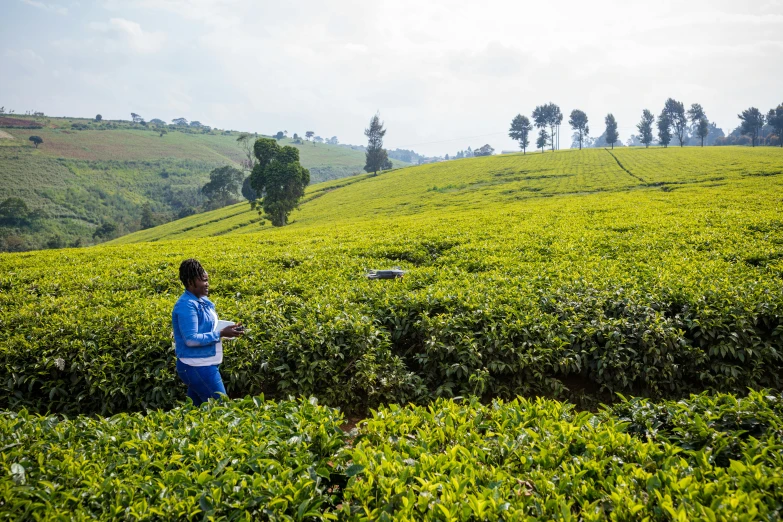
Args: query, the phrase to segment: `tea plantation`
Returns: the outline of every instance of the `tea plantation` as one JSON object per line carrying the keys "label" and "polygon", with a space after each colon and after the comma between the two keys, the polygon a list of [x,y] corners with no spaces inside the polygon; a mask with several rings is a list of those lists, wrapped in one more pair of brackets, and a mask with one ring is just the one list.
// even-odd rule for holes
{"label": "tea plantation", "polygon": [[[783,513],[781,382],[783,372],[783,151],[770,148],[574,150],[460,160],[341,180],[311,187],[291,226],[274,230],[245,205],[176,221],[96,248],[0,255],[0,388],[2,467],[0,516],[7,518],[142,519],[198,518],[341,519],[523,520],[527,519],[778,520]],[[243,321],[249,334],[225,345],[224,381],[231,397],[265,396],[278,402],[247,399],[197,409],[182,405],[185,390],[175,374],[170,329],[170,310],[181,290],[176,271],[182,258],[198,257],[210,273],[211,294],[221,317]],[[320,403],[369,418],[349,440],[338,429],[341,413],[315,404]],[[401,281],[373,281],[364,277],[368,270],[395,266],[408,271]]]}

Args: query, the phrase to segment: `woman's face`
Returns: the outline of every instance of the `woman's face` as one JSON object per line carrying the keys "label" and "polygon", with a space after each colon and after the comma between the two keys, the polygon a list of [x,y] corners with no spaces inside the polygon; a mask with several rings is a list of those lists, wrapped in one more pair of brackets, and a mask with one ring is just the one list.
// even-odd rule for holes
{"label": "woman's face", "polygon": [[197,297],[208,296],[209,290],[209,279],[208,275],[205,270],[204,279],[196,279],[192,281],[190,285],[187,289]]}

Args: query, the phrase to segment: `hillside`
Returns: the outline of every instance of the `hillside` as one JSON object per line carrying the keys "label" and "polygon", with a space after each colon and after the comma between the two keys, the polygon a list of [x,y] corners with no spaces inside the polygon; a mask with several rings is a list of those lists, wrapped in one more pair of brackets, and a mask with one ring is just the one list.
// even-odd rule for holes
{"label": "hillside", "polygon": [[[6,221],[0,224],[0,250],[19,250],[94,243],[93,234],[101,223],[110,222],[118,226],[112,237],[139,229],[143,206],[148,203],[157,221],[164,222],[196,212],[205,202],[199,191],[213,168],[229,164],[238,165],[243,153],[236,143],[237,131],[213,131],[206,133],[189,128],[179,129],[171,125],[162,137],[158,130],[130,123],[64,118],[18,118],[0,118],[0,193],[4,198],[17,197],[23,199],[32,215],[26,223]],[[309,143],[297,144],[286,138],[280,143],[299,147],[302,165],[310,169],[313,184],[362,172],[364,153],[348,147]],[[41,137],[44,143],[36,149],[28,139],[32,135]],[[25,123],[42,128],[18,128]]]}
{"label": "hillside", "polygon": [[[778,520],[783,506],[783,395],[783,218],[783,150],[770,148],[632,149],[590,150],[468,159],[355,177],[311,187],[292,224],[280,229],[261,224],[246,204],[188,218],[91,248],[0,254],[0,409],[0,486],[6,494],[0,508],[21,518],[166,518],[364,520],[570,520]],[[171,339],[171,307],[182,291],[176,272],[183,258],[198,257],[210,274],[210,295],[222,319],[240,320],[248,329],[244,338],[224,342],[225,361],[220,367],[231,401],[195,407],[185,403],[185,389],[176,374]],[[370,280],[368,271],[398,266],[407,272],[400,280]],[[347,413],[360,422],[349,435],[339,429]]]}

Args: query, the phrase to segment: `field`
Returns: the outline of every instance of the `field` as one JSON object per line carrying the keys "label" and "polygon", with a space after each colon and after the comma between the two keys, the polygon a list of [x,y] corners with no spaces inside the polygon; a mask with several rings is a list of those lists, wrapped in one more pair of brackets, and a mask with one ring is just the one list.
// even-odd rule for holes
{"label": "field", "polygon": [[[359,176],[310,188],[291,225],[279,230],[263,223],[244,204],[170,223],[98,247],[0,255],[0,408],[8,410],[0,423],[4,497],[15,513],[107,518],[132,511],[137,517],[327,519],[523,520],[527,519],[778,520],[783,512],[781,397],[783,366],[783,151],[771,148],[580,150],[469,159]],[[174,372],[169,311],[181,290],[176,271],[182,258],[197,256],[210,273],[211,295],[222,318],[241,320],[249,329],[245,338],[225,343],[224,381],[231,397],[264,396],[276,403],[245,399],[198,410],[181,405],[185,392]],[[341,414],[316,402],[368,419],[348,439],[337,431]],[[372,281],[364,276],[370,270],[395,266],[407,271],[400,281]],[[211,434],[218,450],[207,454],[181,430]],[[115,462],[115,484],[89,479],[103,462]],[[133,451],[119,452],[103,438],[112,436]],[[62,450],[62,460],[35,457]],[[73,420],[45,416],[65,413]]]}
{"label": "field", "polygon": [[[81,119],[53,118],[41,119],[3,118],[0,122],[0,162],[0,202],[8,197],[22,198],[31,210],[43,213],[43,217],[24,227],[14,224],[0,223],[0,251],[93,243],[92,234],[101,223],[108,221],[119,226],[115,236],[138,230],[144,204],[150,205],[160,223],[194,211],[204,200],[198,190],[205,184],[212,169],[229,164],[238,165],[243,156],[237,142],[238,132],[225,133],[214,131],[210,133],[171,131],[161,137],[157,131],[125,122],[97,122]],[[350,176],[363,171],[365,153],[347,147],[307,143],[295,146],[289,138],[280,143],[299,147],[302,164],[311,170],[312,183]],[[40,136],[44,143],[36,149],[28,139],[32,135]],[[43,126],[35,129],[19,128],[22,124]],[[13,243],[5,240],[14,235]]]}

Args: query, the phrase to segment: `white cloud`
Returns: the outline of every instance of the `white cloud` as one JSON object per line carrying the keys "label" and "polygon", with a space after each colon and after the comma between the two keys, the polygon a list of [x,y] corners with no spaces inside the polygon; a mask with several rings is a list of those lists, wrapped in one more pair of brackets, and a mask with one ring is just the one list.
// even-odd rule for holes
{"label": "white cloud", "polygon": [[142,54],[147,54],[157,52],[162,48],[166,41],[166,34],[162,32],[146,32],[142,29],[140,24],[123,18],[111,18],[108,23],[102,23],[96,22],[90,24],[90,28],[96,31],[109,34],[106,44],[106,50],[110,52],[128,49],[134,52]]}
{"label": "white cloud", "polygon": [[20,0],[25,4],[40,9],[62,15],[68,14],[68,8],[57,4],[41,2],[36,0]]}

